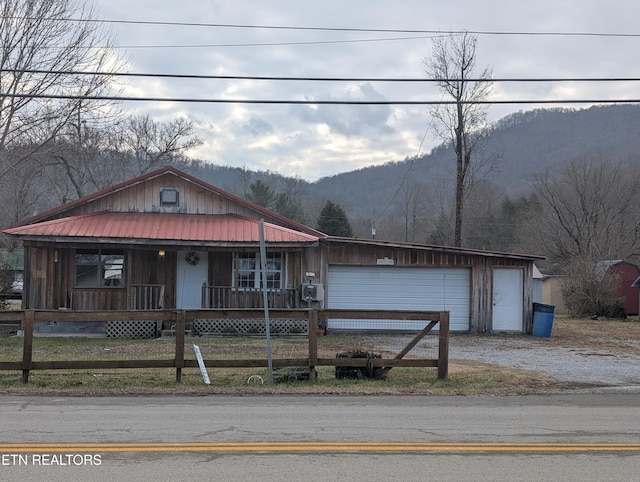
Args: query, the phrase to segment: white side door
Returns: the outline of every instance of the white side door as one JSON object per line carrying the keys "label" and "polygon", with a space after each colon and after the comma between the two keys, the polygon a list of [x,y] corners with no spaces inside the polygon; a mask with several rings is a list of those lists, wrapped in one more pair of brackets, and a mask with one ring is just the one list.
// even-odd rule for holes
{"label": "white side door", "polygon": [[523,270],[519,269],[501,268],[493,269],[493,306],[492,331],[514,331],[519,332],[523,331]]}
{"label": "white side door", "polygon": [[177,280],[176,305],[178,309],[197,309],[201,308],[202,299],[202,285],[207,282],[208,270],[208,253],[195,251],[179,251],[177,256]]}

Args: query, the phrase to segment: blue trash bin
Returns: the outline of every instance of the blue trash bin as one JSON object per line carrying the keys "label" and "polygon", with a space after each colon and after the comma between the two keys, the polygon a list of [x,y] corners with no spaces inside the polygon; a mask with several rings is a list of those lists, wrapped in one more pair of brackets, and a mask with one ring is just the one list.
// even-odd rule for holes
{"label": "blue trash bin", "polygon": [[533,327],[532,332],[533,336],[544,337],[551,337],[554,315],[554,305],[550,305],[541,303],[533,303]]}

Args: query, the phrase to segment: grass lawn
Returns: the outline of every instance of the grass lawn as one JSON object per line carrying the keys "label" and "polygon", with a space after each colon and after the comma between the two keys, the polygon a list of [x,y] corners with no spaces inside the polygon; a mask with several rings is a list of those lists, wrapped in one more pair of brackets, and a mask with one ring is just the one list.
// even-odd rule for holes
{"label": "grass lawn", "polygon": [[[545,374],[502,367],[471,361],[450,360],[448,380],[437,380],[437,368],[393,368],[385,380],[363,380],[335,379],[335,367],[318,367],[318,378],[314,381],[288,381],[269,384],[269,374],[267,368],[208,369],[211,385],[205,385],[198,368],[183,368],[181,383],[176,383],[175,368],[83,370],[32,370],[27,384],[21,383],[21,371],[0,371],[0,393],[31,395],[133,395],[156,394],[174,395],[241,394],[333,394],[356,395],[506,395],[548,393],[575,388],[575,384],[554,381]],[[173,359],[175,347],[174,340],[126,340],[98,338],[35,337],[33,347],[34,361],[73,360]],[[640,342],[640,324],[637,320],[619,321],[573,320],[556,316],[553,335],[548,341],[551,346],[588,347],[618,347],[624,345],[635,351],[633,343]],[[200,338],[186,340],[185,358],[195,359],[191,343],[199,344],[205,359],[234,358],[266,358],[265,340],[225,338]],[[301,339],[272,340],[273,358],[305,358],[307,351],[307,340]],[[319,357],[333,357],[339,351],[358,342],[356,338],[345,335],[331,335],[319,338]],[[0,361],[19,361],[22,357],[22,337],[0,337]],[[273,372],[277,381],[282,373],[291,373],[291,368]],[[394,353],[382,352],[383,358],[392,358]],[[483,335],[469,335],[481,342]]]}

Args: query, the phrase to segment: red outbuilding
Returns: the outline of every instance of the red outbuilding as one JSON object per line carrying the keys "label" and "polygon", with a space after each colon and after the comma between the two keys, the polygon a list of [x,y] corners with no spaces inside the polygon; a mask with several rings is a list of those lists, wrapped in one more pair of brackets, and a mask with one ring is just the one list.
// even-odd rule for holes
{"label": "red outbuilding", "polygon": [[640,290],[633,285],[640,275],[640,269],[637,264],[622,260],[610,260],[599,263],[605,272],[614,274],[620,278],[621,282],[619,288],[619,296],[625,299],[625,313],[628,315],[638,315],[640,306],[639,298]]}

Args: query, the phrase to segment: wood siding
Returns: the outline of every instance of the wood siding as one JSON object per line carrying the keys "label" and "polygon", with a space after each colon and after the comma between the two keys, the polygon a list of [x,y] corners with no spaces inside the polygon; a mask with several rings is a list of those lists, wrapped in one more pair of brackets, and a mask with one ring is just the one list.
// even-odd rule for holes
{"label": "wood siding", "polygon": [[[165,249],[165,256],[159,256],[158,249],[140,249],[130,246],[125,248],[124,285],[120,287],[90,288],[75,289],[75,247],[63,247],[54,244],[46,245],[40,243],[33,245],[26,242],[25,247],[28,254],[25,258],[25,309],[118,310],[134,309],[131,294],[131,285],[165,285],[163,304],[164,309],[176,308],[177,252]],[[210,251],[208,271],[209,275],[208,286],[231,286],[233,249]],[[302,265],[302,251],[284,252],[285,270],[282,288],[297,289],[303,281],[304,269]],[[78,246],[84,248],[105,248],[109,245],[91,245],[83,244]]]}
{"label": "wood siding", "polygon": [[[113,192],[64,212],[63,216],[71,216],[103,211],[120,212],[176,213],[189,214],[235,214],[255,219],[260,219],[277,224],[281,224],[281,222],[257,212],[248,207],[196,184],[189,180],[178,176],[172,173],[167,173],[156,178],[148,179],[138,184],[129,186],[121,190]],[[160,190],[165,187],[177,188],[179,192],[179,203],[175,206],[160,206]]]}
{"label": "wood siding", "polygon": [[308,266],[317,270],[321,277],[319,281],[325,283],[328,278],[328,265],[333,264],[360,266],[372,266],[378,264],[378,260],[398,266],[410,267],[469,268],[471,272],[470,300],[470,331],[480,333],[492,331],[493,303],[493,268],[519,268],[523,270],[523,326],[525,332],[530,332],[532,323],[533,261],[526,259],[514,259],[497,255],[491,256],[462,253],[453,253],[435,248],[392,247],[387,246],[332,242],[321,244],[321,249],[309,251],[307,255]]}

